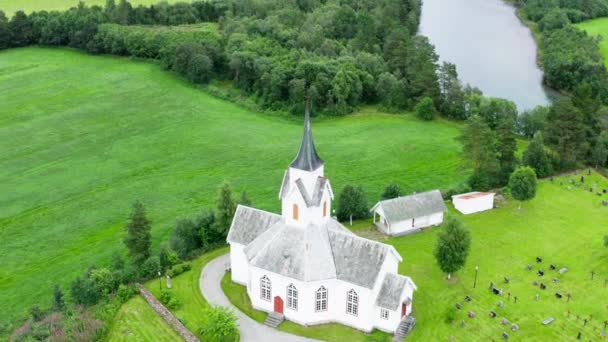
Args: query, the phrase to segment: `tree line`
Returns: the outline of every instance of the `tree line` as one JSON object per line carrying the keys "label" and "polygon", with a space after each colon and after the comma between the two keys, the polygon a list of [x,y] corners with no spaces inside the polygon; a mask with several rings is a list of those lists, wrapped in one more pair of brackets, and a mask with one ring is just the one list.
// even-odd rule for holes
{"label": "tree line", "polygon": [[[152,223],[148,217],[145,205],[139,201],[134,202],[126,224],[123,242],[127,253],[115,253],[107,265],[92,265],[68,285],[66,296],[60,285],[55,285],[50,306],[36,305],[30,309],[30,319],[14,331],[11,338],[16,341],[45,340],[86,341],[100,340],[107,335],[111,322],[121,305],[137,293],[135,283],[147,281],[153,278],[168,275],[173,277],[191,269],[188,261],[206,251],[225,244],[227,233],[236,209],[236,204],[252,204],[244,191],[239,198],[233,198],[231,187],[226,182],[219,187],[215,209],[205,209],[194,218],[179,219],[168,241],[163,241],[156,253],[152,249]],[[201,329],[201,334],[204,338],[232,341],[238,334],[233,314],[223,309],[210,309],[206,314],[215,319],[207,319]],[[171,309],[177,309],[183,304],[169,289],[161,292],[158,300]]]}
{"label": "tree line", "polygon": [[[235,88],[249,95],[264,108],[287,110],[301,114],[304,92],[308,93],[316,111],[339,115],[349,113],[360,103],[380,103],[388,109],[412,109],[424,98],[431,98],[436,106],[441,105],[438,72],[438,57],[428,39],[416,35],[419,22],[421,4],[419,0],[295,1],[260,1],[218,0],[133,7],[127,0],[108,0],[105,6],[87,6],[82,2],[67,11],[39,11],[28,15],[18,11],[10,20],[0,12],[0,49],[34,44],[75,47],[94,53],[107,53],[161,59],[164,66],[178,72],[194,82],[203,84],[213,79],[230,80]],[[148,26],[193,24],[202,22],[217,22],[218,34],[196,35],[178,29],[169,37]],[[177,38],[181,33],[187,38]]]}

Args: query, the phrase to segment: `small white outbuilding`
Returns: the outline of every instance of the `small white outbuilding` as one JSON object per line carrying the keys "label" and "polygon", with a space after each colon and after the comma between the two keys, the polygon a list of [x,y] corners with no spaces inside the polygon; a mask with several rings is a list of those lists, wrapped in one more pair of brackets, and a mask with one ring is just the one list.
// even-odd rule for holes
{"label": "small white outbuilding", "polygon": [[494,205],[494,201],[495,193],[481,192],[472,192],[468,193],[452,196],[452,200],[455,208],[460,212],[466,215],[489,210],[493,209]]}
{"label": "small white outbuilding", "polygon": [[380,231],[388,235],[396,236],[403,235],[419,231],[424,228],[442,224],[447,209],[439,190],[432,191],[405,196],[378,202],[371,210],[373,213],[373,222]]}

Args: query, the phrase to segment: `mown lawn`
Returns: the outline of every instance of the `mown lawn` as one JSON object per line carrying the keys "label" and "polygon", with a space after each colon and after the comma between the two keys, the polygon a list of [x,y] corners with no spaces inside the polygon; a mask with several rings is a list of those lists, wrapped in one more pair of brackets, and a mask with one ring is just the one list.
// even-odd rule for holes
{"label": "mown lawn", "polygon": [[112,342],[129,341],[177,341],[181,340],[180,335],[159,316],[145,300],[144,298],[138,295],[131,299],[123,305],[114,319],[113,327],[108,337],[108,341]]}
{"label": "mown lawn", "polygon": [[[45,10],[49,11],[54,10],[65,10],[78,5],[78,0],[0,0],[0,10],[4,11],[9,17],[15,12],[21,10],[27,13],[35,11]],[[139,4],[148,5],[155,4],[161,1],[158,0],[128,0],[134,6],[141,5]],[[107,0],[86,0],[85,3],[90,6],[95,5],[104,6]],[[170,3],[178,2],[176,0],[164,0]]]}
{"label": "mown lawn", "polygon": [[[468,216],[459,215],[450,207],[450,214],[462,219],[470,229],[472,237],[472,248],[466,267],[456,274],[452,281],[447,281],[436,264],[433,253],[439,227],[405,237],[380,239],[395,246],[404,259],[399,271],[412,277],[419,288],[414,297],[414,310],[418,322],[408,341],[448,341],[452,337],[454,341],[497,341],[502,339],[501,334],[506,331],[513,341],[545,341],[574,340],[579,330],[584,340],[598,340],[608,317],[608,286],[608,249],[602,246],[602,238],[608,231],[608,207],[601,206],[601,199],[595,194],[573,186],[568,190],[568,177],[541,182],[538,197],[519,210],[517,202],[510,202],[498,209],[489,212]],[[339,325],[329,325],[306,328],[288,322],[280,326],[281,330],[329,341],[365,341],[369,336]],[[223,278],[222,286],[232,302],[257,321],[263,321],[265,314],[251,308],[245,288],[231,282],[228,275]],[[373,238],[379,237],[372,233],[368,221],[360,221],[351,228],[358,234]],[[587,185],[598,184],[599,189],[608,189],[608,180],[595,174],[585,180]],[[490,281],[504,290],[503,296],[494,295],[489,290]],[[456,311],[454,323],[445,323],[446,313],[451,307]],[[541,321],[552,316],[557,320],[549,326],[542,325]],[[533,285],[534,280],[548,285],[545,291]],[[556,271],[565,266],[570,270],[562,276]],[[521,329],[515,333],[509,330],[513,322]],[[477,283],[474,289],[475,266],[479,266]],[[539,268],[546,272],[542,278],[535,274]],[[490,310],[498,313],[496,318],[489,318]],[[507,326],[500,324],[503,317],[510,321]],[[534,262],[537,255],[543,258],[542,264]],[[467,317],[469,312],[476,313],[474,320]],[[457,302],[464,307],[458,312],[455,308]],[[466,295],[473,297],[471,302],[463,301]],[[561,300],[555,297],[558,292],[564,296]],[[532,271],[527,270],[526,264],[534,266]],[[498,301],[503,301],[504,307],[498,308]],[[504,281],[504,277],[511,279],[507,285]],[[566,297],[569,292],[572,296],[569,302]],[[580,180],[579,176],[572,176],[573,180]],[[553,284],[553,278],[557,278],[559,283]],[[558,269],[550,270],[551,263]],[[596,274],[591,281],[592,270]],[[538,292],[539,302],[534,300]],[[585,326],[584,319],[590,320]]]}
{"label": "mown lawn", "polygon": [[[146,205],[152,222],[154,247],[167,238],[176,220],[197,213],[201,208],[213,205],[218,185],[226,179],[238,193],[246,189],[257,208],[279,210],[277,195],[284,170],[297,152],[302,128],[300,119],[256,114],[229,102],[212,97],[154,64],[113,57],[91,56],[69,49],[31,48],[0,51],[0,181],[3,191],[0,201],[0,300],[0,322],[12,322],[27,315],[28,308],[35,304],[50,303],[53,284],[60,283],[66,290],[69,282],[91,265],[106,262],[115,251],[124,251],[122,240],[124,226],[134,199],[141,199]],[[396,182],[407,192],[449,187],[464,179],[469,172],[461,167],[458,125],[446,121],[423,122],[409,115],[386,115],[367,107],[362,113],[341,118],[317,120],[313,123],[318,150],[326,162],[326,169],[336,193],[348,182],[363,185],[372,203],[387,183]]]}
{"label": "mown lawn", "polygon": [[579,28],[585,31],[589,34],[593,36],[599,36],[603,38],[599,44],[600,52],[604,59],[605,64],[608,68],[608,43],[607,39],[608,35],[608,18],[597,18],[599,19],[588,20],[575,25]]}

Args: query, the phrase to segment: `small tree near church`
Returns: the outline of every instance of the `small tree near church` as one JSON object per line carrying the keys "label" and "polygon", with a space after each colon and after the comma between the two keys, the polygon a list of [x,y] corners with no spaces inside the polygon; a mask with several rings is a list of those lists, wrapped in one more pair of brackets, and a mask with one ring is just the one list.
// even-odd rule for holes
{"label": "small tree near church", "polygon": [[532,199],[535,197],[537,188],[537,177],[535,171],[530,167],[521,167],[514,171],[509,180],[509,187],[512,195],[514,199],[520,201],[519,209],[521,209],[521,203]]}
{"label": "small tree near church", "polygon": [[140,201],[136,201],[133,205],[133,209],[128,223],[126,227],[127,235],[124,240],[124,242],[128,250],[128,253],[132,261],[137,265],[141,265],[150,256],[151,238],[151,224],[146,215],[145,207]]}
{"label": "small tree near church", "polygon": [[461,222],[454,218],[449,217],[445,226],[438,236],[437,244],[434,253],[439,266],[443,272],[448,274],[447,278],[451,280],[451,274],[462,268],[465,264],[469,252],[471,241],[470,233]]}
{"label": "small tree near church", "polygon": [[236,205],[234,200],[232,196],[232,191],[229,183],[225,182],[220,187],[218,195],[216,212],[215,215],[215,226],[216,230],[221,236],[225,238],[229,229],[236,210]]}
{"label": "small tree near church", "polygon": [[361,187],[355,187],[351,185],[346,185],[341,192],[338,199],[337,210],[337,214],[338,220],[343,221],[349,219],[352,226],[352,219],[367,217],[369,214],[366,195]]}

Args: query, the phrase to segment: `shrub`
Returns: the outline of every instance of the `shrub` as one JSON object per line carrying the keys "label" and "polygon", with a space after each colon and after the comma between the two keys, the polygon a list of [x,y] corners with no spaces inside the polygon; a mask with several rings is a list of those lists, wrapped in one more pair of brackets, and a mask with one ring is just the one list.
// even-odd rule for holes
{"label": "shrub", "polygon": [[434,104],[433,100],[429,97],[425,97],[415,106],[416,115],[420,118],[427,121],[434,120],[437,115],[437,111]]}
{"label": "shrub", "polygon": [[118,288],[116,295],[118,301],[122,304],[126,302],[135,295],[136,295],[138,291],[137,290],[134,286],[121,284]]}
{"label": "shrub", "polygon": [[156,274],[161,270],[159,257],[155,256],[152,256],[147,259],[143,264],[140,270],[140,274],[143,279],[149,279],[154,277],[158,275]]}
{"label": "shrub", "polygon": [[452,323],[456,320],[457,312],[456,308],[454,307],[450,307],[446,310],[444,320],[446,324],[450,324]]}
{"label": "shrub", "polygon": [[167,271],[167,275],[172,278],[185,272],[191,270],[191,265],[188,263],[182,263],[174,266],[171,269]]}
{"label": "shrub", "polygon": [[200,334],[203,336],[203,340],[214,341],[223,341],[227,342],[231,341],[235,341],[238,336],[238,329],[236,323],[236,317],[232,311],[224,307],[218,306],[205,309],[205,317],[207,318],[200,330]]}

